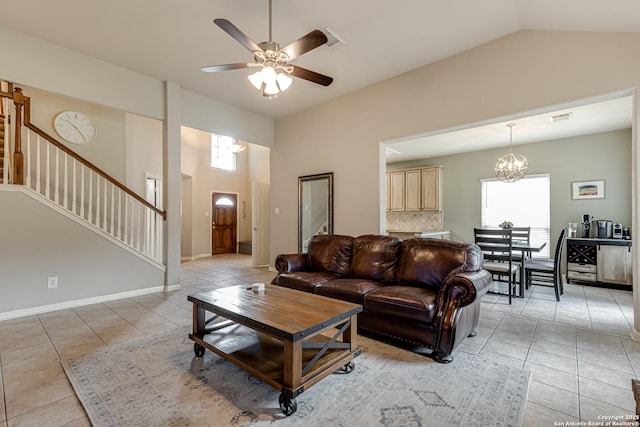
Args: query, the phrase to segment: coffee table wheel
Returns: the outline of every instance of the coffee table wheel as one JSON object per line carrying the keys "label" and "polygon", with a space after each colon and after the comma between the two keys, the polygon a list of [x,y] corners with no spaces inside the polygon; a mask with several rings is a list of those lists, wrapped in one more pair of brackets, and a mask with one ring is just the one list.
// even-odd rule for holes
{"label": "coffee table wheel", "polygon": [[287,416],[292,415],[297,409],[297,402],[295,398],[291,398],[282,393],[281,392],[279,399],[280,408],[283,413]]}
{"label": "coffee table wheel", "polygon": [[203,357],[205,353],[205,347],[197,343],[194,343],[194,352],[197,358],[198,357]]}
{"label": "coffee table wheel", "polygon": [[347,374],[353,371],[355,367],[355,363],[353,360],[349,362],[341,367],[338,372],[341,373]]}

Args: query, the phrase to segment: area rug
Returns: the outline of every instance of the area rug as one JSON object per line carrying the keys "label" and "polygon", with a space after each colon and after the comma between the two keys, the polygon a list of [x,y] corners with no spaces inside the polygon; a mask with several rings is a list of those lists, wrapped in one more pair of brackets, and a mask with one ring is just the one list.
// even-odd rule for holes
{"label": "area rug", "polygon": [[187,338],[188,330],[183,328],[92,352],[81,357],[63,362],[67,375],[91,422],[95,427],[112,426],[240,426],[258,425],[297,426],[346,426],[520,426],[523,420],[530,378],[529,372],[506,366],[463,352],[456,352],[452,364],[439,364],[422,355],[365,337],[358,337],[362,354],[355,359],[355,368],[351,373],[331,375],[306,390],[297,397],[297,411],[287,418],[283,415],[278,404],[279,392],[208,350],[202,358],[194,357],[193,342]]}

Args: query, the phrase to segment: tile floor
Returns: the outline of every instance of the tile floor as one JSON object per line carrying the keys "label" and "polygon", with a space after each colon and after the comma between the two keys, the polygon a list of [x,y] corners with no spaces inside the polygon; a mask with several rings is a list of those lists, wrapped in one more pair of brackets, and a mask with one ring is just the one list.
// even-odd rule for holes
{"label": "tile floor", "polygon": [[[631,341],[629,335],[633,314],[632,294],[628,291],[565,284],[565,294],[557,304],[550,288],[532,287],[525,297],[507,305],[505,296],[487,295],[484,299],[477,336],[464,342],[459,350],[479,355],[509,365],[530,370],[532,374],[524,425],[528,427],[554,426],[554,422],[598,420],[598,416],[634,414],[635,403],[629,381],[640,373],[640,343]],[[189,324],[191,320],[191,305],[186,299],[187,295],[196,291],[227,285],[270,281],[274,274],[265,268],[249,267],[249,256],[225,255],[192,261],[182,264],[183,289],[167,294],[154,294],[0,322],[0,427],[29,426],[86,426],[90,425],[59,363],[60,358],[78,355],[101,346],[107,346]]]}

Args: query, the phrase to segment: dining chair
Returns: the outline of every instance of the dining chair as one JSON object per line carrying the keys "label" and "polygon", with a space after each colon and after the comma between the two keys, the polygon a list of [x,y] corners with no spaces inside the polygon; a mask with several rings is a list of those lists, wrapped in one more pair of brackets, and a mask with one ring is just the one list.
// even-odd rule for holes
{"label": "dining chair", "polygon": [[563,228],[560,234],[553,259],[541,259],[535,258],[525,259],[522,268],[524,268],[524,276],[528,287],[535,280],[536,285],[553,287],[555,291],[556,300],[560,302],[560,297],[563,293],[563,286],[561,272],[561,256],[566,235],[567,229]]}
{"label": "dining chair", "polygon": [[[531,227],[512,227],[512,238],[513,242],[520,242],[524,243],[528,246],[530,245],[530,241]],[[531,253],[529,252],[523,255],[522,251],[515,251],[512,256],[513,260],[518,263],[522,262],[523,256],[530,257]]]}
{"label": "dining chair", "polygon": [[488,229],[474,228],[474,236],[475,244],[480,247],[484,257],[484,261],[483,268],[489,272],[500,281],[503,278],[507,277],[508,290],[506,294],[495,290],[489,290],[490,293],[508,295],[510,305],[515,294],[516,278],[518,270],[518,266],[513,263],[512,256],[512,229]]}

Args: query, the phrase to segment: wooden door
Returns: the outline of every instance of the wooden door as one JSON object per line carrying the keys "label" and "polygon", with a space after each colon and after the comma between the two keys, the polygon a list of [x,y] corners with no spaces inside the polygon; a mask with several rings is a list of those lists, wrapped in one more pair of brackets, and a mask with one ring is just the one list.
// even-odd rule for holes
{"label": "wooden door", "polygon": [[233,194],[217,193],[213,193],[212,198],[212,255],[231,253],[237,253],[237,195]]}

